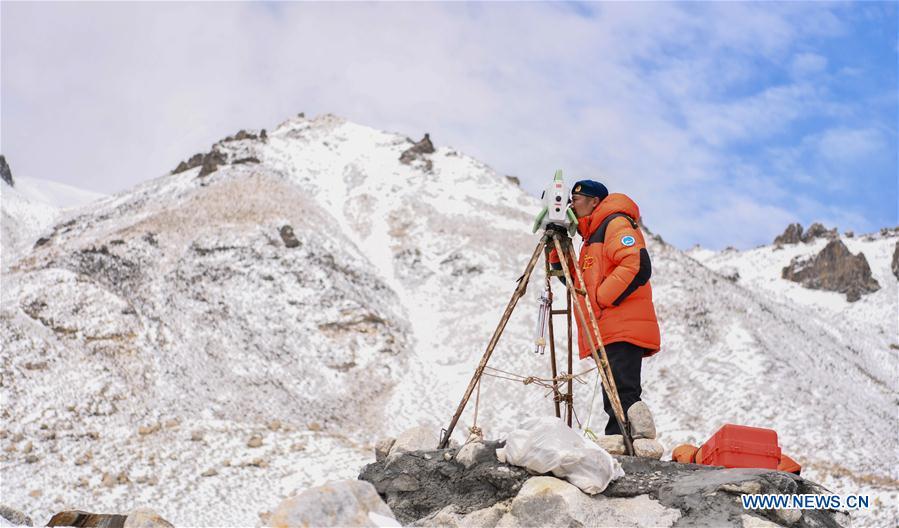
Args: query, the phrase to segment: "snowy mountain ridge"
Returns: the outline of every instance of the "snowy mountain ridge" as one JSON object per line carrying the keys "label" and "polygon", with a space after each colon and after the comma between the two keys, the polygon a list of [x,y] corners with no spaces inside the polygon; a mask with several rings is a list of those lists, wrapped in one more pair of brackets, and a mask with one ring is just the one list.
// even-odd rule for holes
{"label": "snowy mountain ridge", "polygon": [[[423,422],[438,431],[447,424],[538,239],[528,231],[539,202],[477,160],[444,146],[404,164],[400,159],[412,140],[327,116],[288,119],[263,137],[223,141],[214,146],[233,161],[202,177],[200,167],[164,176],[64,215],[38,235],[48,240],[4,267],[2,306],[2,471],[5,500],[46,516],[67,506],[124,511],[148,503],[178,525],[256,524],[258,514],[295,490],[335,478],[355,478],[377,438]],[[652,237],[653,283],[664,351],[644,363],[644,398],[655,413],[661,440],[669,449],[682,442],[700,443],[725,422],[775,428],[785,451],[805,465],[808,477],[846,493],[863,490],[896,500],[895,452],[896,379],[894,341],[897,290],[884,249],[896,236],[871,241],[871,267],[883,288],[851,306],[822,307],[813,294],[805,305],[797,289],[777,296],[775,279],[746,270],[735,284],[716,271],[721,266],[772,267],[795,249],[746,251],[741,257],[687,254]],[[482,382],[478,424],[493,438],[536,413],[553,411],[543,390],[488,376]],[[534,316],[543,280],[539,267],[489,364],[516,373],[549,376],[548,357],[532,354]],[[586,421],[594,381],[592,377],[574,391],[580,421]],[[471,424],[473,401],[456,430],[459,440]],[[882,521],[896,514],[886,505],[868,516]],[[604,422],[601,398],[597,398],[591,424]],[[855,315],[842,321],[837,315],[848,309]]]}

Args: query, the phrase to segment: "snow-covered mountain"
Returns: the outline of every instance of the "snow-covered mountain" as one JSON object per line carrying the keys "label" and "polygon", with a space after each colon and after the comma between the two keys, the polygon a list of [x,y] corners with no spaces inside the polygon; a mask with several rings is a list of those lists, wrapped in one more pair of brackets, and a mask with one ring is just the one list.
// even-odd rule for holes
{"label": "snow-covered mountain", "polygon": [[[447,147],[412,149],[412,140],[329,116],[291,118],[267,133],[243,133],[221,141],[173,174],[62,214],[37,234],[11,229],[29,248],[4,267],[2,305],[2,499],[41,518],[67,507],[124,511],[146,503],[179,525],[248,525],[292,491],[335,478],[355,478],[377,438],[423,422],[438,430],[446,426],[538,239],[529,229],[538,201],[480,162]],[[896,472],[896,281],[881,281],[882,289],[851,308],[883,317],[839,319],[836,312],[754,284],[748,271],[734,284],[715,269],[754,259],[749,251],[724,264],[725,254],[688,255],[654,237],[650,242],[664,351],[644,363],[644,398],[655,412],[662,443],[701,442],[726,421],[778,429],[784,450],[805,465],[809,477],[844,493],[872,490],[885,504],[868,517],[881,520],[895,514]],[[495,377],[483,378],[477,423],[493,438],[536,413],[552,413],[545,389]],[[508,372],[549,377],[549,358],[532,352],[533,326],[543,275],[538,271],[489,364]],[[578,419],[587,421],[594,377],[575,387]],[[868,256],[878,280],[889,271],[889,254]],[[472,419],[473,400],[454,435],[461,440]],[[605,422],[600,397],[596,398],[591,423]],[[881,236],[884,247],[897,236]],[[592,366],[577,361],[576,372]]]}
{"label": "snow-covered mountain", "polygon": [[14,182],[10,176],[10,181],[0,179],[0,214],[2,218],[0,225],[0,266],[4,267],[36,240],[38,235],[51,225],[60,214],[62,209],[84,205],[101,199],[104,195],[56,182],[41,179],[16,177]]}

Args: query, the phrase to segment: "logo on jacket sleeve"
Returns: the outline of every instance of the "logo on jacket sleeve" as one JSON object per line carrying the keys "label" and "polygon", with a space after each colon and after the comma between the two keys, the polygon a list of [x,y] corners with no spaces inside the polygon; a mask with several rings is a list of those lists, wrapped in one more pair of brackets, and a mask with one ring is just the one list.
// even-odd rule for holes
{"label": "logo on jacket sleeve", "polygon": [[621,244],[624,246],[629,247],[634,245],[636,241],[634,237],[630,235],[626,235],[621,238]]}

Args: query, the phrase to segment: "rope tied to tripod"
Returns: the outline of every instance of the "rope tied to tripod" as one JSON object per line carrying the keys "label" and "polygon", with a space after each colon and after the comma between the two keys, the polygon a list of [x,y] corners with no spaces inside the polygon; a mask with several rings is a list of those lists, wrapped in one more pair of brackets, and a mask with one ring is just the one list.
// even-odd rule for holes
{"label": "rope tied to tripod", "polygon": [[499,369],[494,367],[486,366],[483,374],[501,379],[520,382],[526,385],[534,384],[548,389],[552,389],[558,385],[572,380],[582,384],[588,383],[581,377],[597,369],[595,366],[591,368],[576,374],[560,374],[554,377],[548,378],[543,378],[536,376],[527,376]]}

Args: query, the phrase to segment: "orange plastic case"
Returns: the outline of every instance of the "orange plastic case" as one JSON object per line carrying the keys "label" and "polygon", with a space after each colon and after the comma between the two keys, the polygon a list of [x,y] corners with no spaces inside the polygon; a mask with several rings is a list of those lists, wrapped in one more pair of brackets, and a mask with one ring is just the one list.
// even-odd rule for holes
{"label": "orange plastic case", "polygon": [[781,450],[778,443],[776,430],[730,424],[726,424],[713,435],[699,450],[696,454],[696,462],[701,464],[721,466],[729,468],[753,468],[776,469],[781,459]]}

